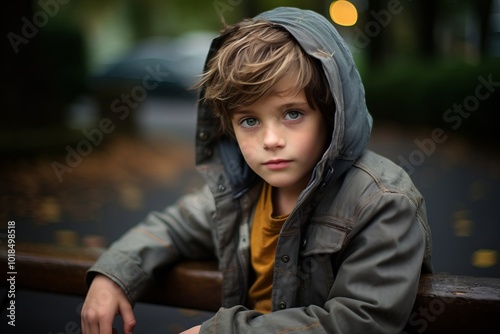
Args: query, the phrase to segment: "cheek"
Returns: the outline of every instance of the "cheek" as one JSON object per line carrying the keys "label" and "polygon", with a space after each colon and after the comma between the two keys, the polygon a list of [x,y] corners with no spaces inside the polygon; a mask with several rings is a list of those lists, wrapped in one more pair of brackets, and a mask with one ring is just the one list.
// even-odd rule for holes
{"label": "cheek", "polygon": [[251,162],[250,161],[255,155],[256,150],[254,141],[250,140],[247,138],[242,138],[241,136],[237,137],[237,141],[243,156],[247,162]]}
{"label": "cheek", "polygon": [[307,133],[303,133],[303,135],[300,135],[296,136],[295,141],[297,146],[296,147],[302,151],[302,152],[310,154],[316,151],[318,144],[318,138],[319,140],[318,132],[312,131]]}
{"label": "cheek", "polygon": [[325,148],[326,132],[323,126],[319,125],[320,126],[313,126],[308,129],[308,131],[304,131],[302,136],[295,141],[298,147],[302,153],[307,155],[314,156],[314,159],[319,159],[323,153]]}

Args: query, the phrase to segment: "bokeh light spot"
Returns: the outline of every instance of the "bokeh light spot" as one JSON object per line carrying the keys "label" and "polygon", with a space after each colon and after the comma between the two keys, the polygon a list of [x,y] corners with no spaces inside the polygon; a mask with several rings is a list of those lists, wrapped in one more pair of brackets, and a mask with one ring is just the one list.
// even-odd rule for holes
{"label": "bokeh light spot", "polygon": [[458,211],[454,212],[453,217],[453,227],[454,233],[456,237],[469,237],[471,234],[474,223],[473,221],[469,219],[469,211],[465,210],[460,210],[462,211]]}
{"label": "bokeh light spot", "polygon": [[497,263],[498,255],[496,250],[486,249],[479,249],[474,252],[472,258],[472,265],[476,267],[483,268],[488,268],[493,266]]}
{"label": "bokeh light spot", "polygon": [[329,11],[331,19],[337,24],[344,26],[350,26],[354,25],[357,21],[358,17],[357,9],[351,2],[344,0],[340,0],[338,1],[334,1],[330,4]]}

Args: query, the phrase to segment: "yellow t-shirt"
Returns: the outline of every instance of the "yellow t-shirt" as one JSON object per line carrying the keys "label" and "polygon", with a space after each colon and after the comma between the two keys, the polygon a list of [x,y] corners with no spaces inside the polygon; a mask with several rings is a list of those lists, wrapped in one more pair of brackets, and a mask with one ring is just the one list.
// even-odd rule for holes
{"label": "yellow t-shirt", "polygon": [[256,279],[250,288],[248,294],[250,307],[263,313],[269,313],[272,309],[271,298],[274,267],[274,261],[279,234],[284,223],[289,215],[274,217],[272,215],[273,210],[272,201],[272,188],[269,184],[265,183],[261,192],[256,208],[253,220],[251,232],[251,242],[250,246],[251,254],[251,263],[256,275]]}

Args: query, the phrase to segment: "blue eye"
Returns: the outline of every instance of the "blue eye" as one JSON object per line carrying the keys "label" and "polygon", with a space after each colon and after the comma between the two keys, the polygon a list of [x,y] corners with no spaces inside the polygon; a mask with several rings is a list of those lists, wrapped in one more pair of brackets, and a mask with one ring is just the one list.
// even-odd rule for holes
{"label": "blue eye", "polygon": [[303,114],[301,112],[297,111],[293,110],[295,111],[288,111],[285,115],[285,119],[290,120],[296,120],[300,118]]}
{"label": "blue eye", "polygon": [[243,127],[248,128],[256,126],[259,123],[257,119],[256,118],[252,118],[248,117],[250,118],[246,118],[240,121],[240,125]]}

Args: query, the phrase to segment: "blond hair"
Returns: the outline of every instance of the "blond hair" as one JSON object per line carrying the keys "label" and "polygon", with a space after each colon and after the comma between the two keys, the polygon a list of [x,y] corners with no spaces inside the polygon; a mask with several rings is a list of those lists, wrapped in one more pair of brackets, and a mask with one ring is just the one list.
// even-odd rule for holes
{"label": "blond hair", "polygon": [[320,110],[324,116],[329,128],[333,129],[333,101],[328,83],[321,68],[319,62],[306,54],[287,30],[267,21],[244,20],[238,24],[229,27],[222,33],[227,35],[221,47],[209,61],[206,69],[197,85],[203,89],[202,97],[216,117],[220,118],[222,131],[232,134],[232,112],[237,108],[250,105],[272,90],[281,79],[286,78],[290,86],[295,88],[290,93],[295,94],[304,89],[308,103],[312,108]]}

